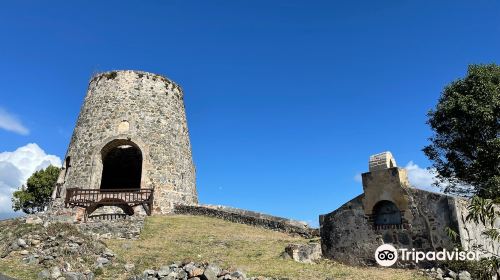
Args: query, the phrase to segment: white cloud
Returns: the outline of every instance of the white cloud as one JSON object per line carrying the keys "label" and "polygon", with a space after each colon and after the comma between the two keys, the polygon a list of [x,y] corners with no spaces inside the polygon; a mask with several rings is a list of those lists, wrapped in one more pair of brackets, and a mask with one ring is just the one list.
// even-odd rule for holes
{"label": "white cloud", "polygon": [[437,187],[432,185],[435,180],[436,176],[435,171],[420,167],[412,161],[410,161],[405,168],[408,174],[408,178],[412,186],[417,188],[434,192],[443,192]]}
{"label": "white cloud", "polygon": [[54,155],[47,155],[36,143],[31,143],[19,148],[12,152],[4,152],[0,153],[0,216],[6,216],[13,215],[13,211],[11,205],[11,201],[12,193],[25,183],[32,173],[38,170],[45,168],[50,165],[61,166],[61,159]]}
{"label": "white cloud", "polygon": [[29,134],[29,130],[25,127],[17,117],[0,108],[0,128],[23,135],[27,135]]}
{"label": "white cloud", "polygon": [[353,178],[355,179],[353,180],[359,183],[362,183],[362,177],[361,173],[357,173]]}

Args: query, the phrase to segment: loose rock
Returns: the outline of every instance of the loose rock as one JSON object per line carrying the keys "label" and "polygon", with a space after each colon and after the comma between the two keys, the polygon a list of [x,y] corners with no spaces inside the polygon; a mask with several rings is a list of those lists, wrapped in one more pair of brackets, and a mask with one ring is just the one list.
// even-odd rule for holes
{"label": "loose rock", "polygon": [[298,262],[307,263],[313,263],[318,260],[322,257],[321,249],[321,245],[318,243],[310,243],[308,244],[292,244],[288,245],[285,249],[285,256],[288,256],[294,260]]}
{"label": "loose rock", "polygon": [[102,257],[98,257],[96,263],[97,261],[98,266],[99,264],[104,265],[105,265],[109,263],[109,259]]}
{"label": "loose rock", "polygon": [[471,280],[471,276],[469,272],[467,271],[461,271],[458,275],[458,279],[461,280]]}
{"label": "loose rock", "polygon": [[57,267],[52,267],[50,270],[50,278],[52,279],[56,279],[62,276],[60,269]]}
{"label": "loose rock", "polygon": [[124,267],[127,272],[132,271],[135,267],[136,266],[132,263],[128,263],[124,265]]}
{"label": "loose rock", "polygon": [[36,216],[30,216],[26,218],[26,223],[29,224],[43,224],[43,220],[40,217]]}
{"label": "loose rock", "polygon": [[20,247],[24,248],[28,247],[28,246],[25,240],[21,238],[20,237],[17,241],[17,245]]}

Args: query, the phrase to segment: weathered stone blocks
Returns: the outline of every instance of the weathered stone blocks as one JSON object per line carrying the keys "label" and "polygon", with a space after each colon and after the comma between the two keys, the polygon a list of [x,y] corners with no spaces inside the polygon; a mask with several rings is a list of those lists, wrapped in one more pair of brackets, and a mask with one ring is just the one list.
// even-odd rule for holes
{"label": "weathered stone blocks", "polygon": [[311,243],[307,244],[289,244],[285,249],[285,254],[294,260],[298,262],[307,263],[313,263],[321,259],[322,255],[321,246],[319,243]]}
{"label": "weathered stone blocks", "polygon": [[[59,190],[55,196],[64,197],[66,188],[101,188],[103,174],[106,170],[105,165],[108,153],[113,149],[134,147],[138,152],[137,174],[141,177],[137,181],[140,188],[155,188],[153,213],[170,213],[175,204],[194,205],[198,203],[195,182],[195,173],[184,106],[182,89],[172,81],[162,76],[146,72],[128,71],[114,71],[98,74],[92,78],[72,136],[61,175],[58,180]],[[127,171],[121,175],[128,176]]]}
{"label": "weathered stone blocks", "polygon": [[[411,187],[408,181],[406,170],[397,167],[393,157],[388,151],[370,157],[369,166],[370,172],[362,173],[363,193],[349,201],[334,211],[319,217],[322,252],[324,257],[350,264],[372,265],[376,263],[374,255],[375,251],[379,245],[389,243],[398,248],[414,249],[425,252],[446,249],[450,251],[459,246],[469,251],[478,246],[496,254],[500,251],[500,243],[489,240],[481,235],[485,228],[466,219],[468,212],[467,208],[468,200],[439,193],[435,193]],[[447,233],[447,229],[452,229],[458,233],[457,240],[453,240]]]}

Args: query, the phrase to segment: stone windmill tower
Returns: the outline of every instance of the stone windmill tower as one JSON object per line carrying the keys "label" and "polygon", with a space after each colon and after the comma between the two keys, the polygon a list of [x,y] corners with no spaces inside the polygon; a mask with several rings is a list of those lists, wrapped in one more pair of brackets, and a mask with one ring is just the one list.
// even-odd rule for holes
{"label": "stone windmill tower", "polygon": [[[197,195],[195,183],[195,173],[183,100],[183,92],[179,86],[165,77],[151,73],[127,70],[101,73],[92,78],[71,139],[64,163],[53,198],[60,201],[66,198],[71,190],[92,190],[96,193],[108,193],[119,192],[125,189],[131,198],[130,193],[139,192],[146,189],[154,189],[154,196],[151,196],[153,213],[166,213],[171,212],[175,204],[197,204]],[[91,198],[104,200],[102,195]]]}

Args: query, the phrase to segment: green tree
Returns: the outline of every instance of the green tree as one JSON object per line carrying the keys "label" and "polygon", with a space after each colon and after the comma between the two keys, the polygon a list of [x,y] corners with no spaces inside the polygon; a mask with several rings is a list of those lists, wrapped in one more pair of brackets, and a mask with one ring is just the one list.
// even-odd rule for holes
{"label": "green tree", "polygon": [[23,186],[20,190],[13,192],[12,206],[15,211],[23,210],[22,211],[29,214],[43,211],[50,201],[52,192],[57,180],[60,170],[60,168],[50,165],[45,169],[34,172],[28,180],[26,186]]}
{"label": "green tree", "polygon": [[[437,186],[445,185],[444,192],[461,195],[472,196],[469,202],[468,209],[469,213],[466,219],[486,228],[481,234],[492,241],[500,242],[500,230],[494,226],[500,214],[498,210],[500,198],[500,66],[493,64],[488,65],[470,65],[466,76],[446,86],[435,109],[430,111],[428,123],[435,134],[430,138],[431,144],[425,147],[423,151],[432,162],[437,172]],[[478,262],[459,262],[458,265],[473,272],[475,279],[489,279],[498,273],[500,258],[495,252],[490,252],[478,245],[477,250],[487,253],[489,257],[482,259]],[[448,229],[449,236],[453,239],[458,235],[455,231]]]}
{"label": "green tree", "polygon": [[468,196],[477,195],[483,198],[494,199],[500,197],[500,66],[493,64],[488,65],[470,65],[466,77],[457,80],[446,86],[435,109],[428,113],[428,122],[434,133],[430,139],[431,143],[422,150],[433,163],[433,167],[437,170],[437,185],[445,185],[444,192],[449,193]]}

